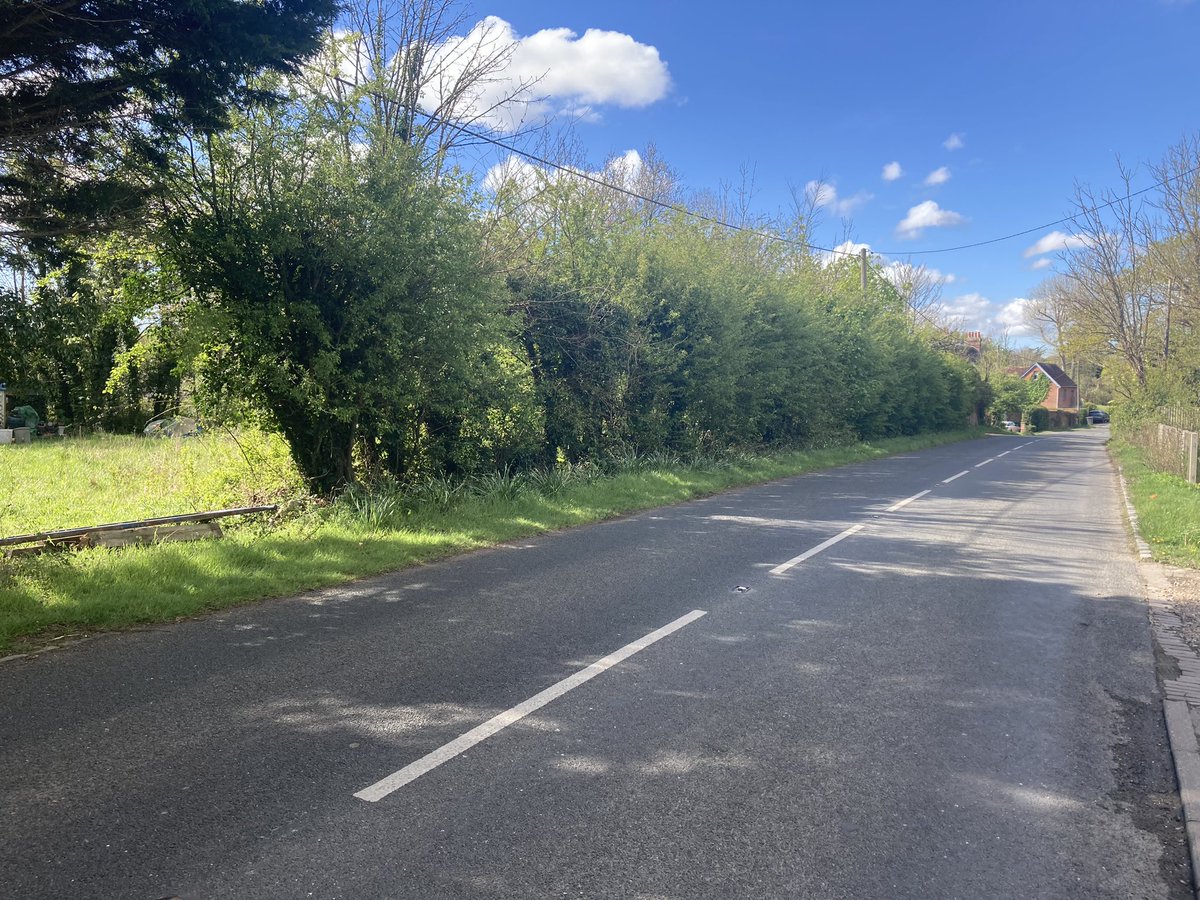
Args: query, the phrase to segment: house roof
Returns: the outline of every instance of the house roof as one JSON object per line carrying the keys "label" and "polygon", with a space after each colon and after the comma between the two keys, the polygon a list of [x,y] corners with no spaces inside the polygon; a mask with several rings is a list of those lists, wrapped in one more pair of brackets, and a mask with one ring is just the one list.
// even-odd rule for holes
{"label": "house roof", "polygon": [[1060,387],[1077,387],[1076,383],[1057,365],[1052,363],[1036,363],[1025,370],[1022,377],[1026,377],[1031,372],[1035,369],[1040,369],[1052,381]]}

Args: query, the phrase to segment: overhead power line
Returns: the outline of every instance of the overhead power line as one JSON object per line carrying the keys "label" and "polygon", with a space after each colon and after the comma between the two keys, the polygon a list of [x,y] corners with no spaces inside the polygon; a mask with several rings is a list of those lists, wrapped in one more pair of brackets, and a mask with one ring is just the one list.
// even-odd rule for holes
{"label": "overhead power line", "polygon": [[[470,127],[419,109],[409,109],[431,123],[445,127],[545,167],[643,202],[723,228],[759,237],[770,241],[849,258],[860,258],[860,252],[828,248],[806,241],[736,224],[672,203],[648,196],[585,171],[567,166]],[[1074,221],[1087,212],[1095,212],[1111,207],[1117,203],[1161,188],[1172,182],[1200,171],[1199,165],[1189,170],[1163,179],[1148,187],[1051,222],[995,238],[951,247],[930,250],[904,251],[870,250],[874,256],[902,256],[925,255],[954,252],[1003,242]],[[353,90],[361,90],[375,98],[391,102],[397,102],[377,91],[361,86],[335,75],[326,75],[329,79]],[[949,336],[958,337],[958,332],[914,306],[909,306],[913,313]]]}
{"label": "overhead power line", "polygon": [[[478,140],[492,145],[535,163],[640,201],[727,229],[756,236],[776,242],[846,257],[858,257],[858,252],[823,247],[807,241],[786,237],[733,223],[695,211],[683,206],[647,196],[629,188],[605,180],[595,175],[554,161],[459,123],[419,110],[411,110],[430,122],[452,129]],[[396,102],[376,91],[364,88],[340,77],[330,75],[329,79],[352,89],[361,90],[379,99]]]}
{"label": "overhead power line", "polygon": [[[546,167],[667,210],[673,211],[723,228],[764,238],[772,241],[839,256],[856,258],[859,252],[824,247],[804,240],[791,238],[736,224],[665,201],[650,197],[592,174],[561,164],[483,132],[416,108],[412,111],[431,122],[451,129]],[[1200,164],[1191,169],[1156,182],[1150,186],[1053,221],[994,238],[950,247],[922,250],[870,250],[873,254],[896,257],[948,253],[990,245],[1029,235],[1042,230],[1074,222],[1086,212],[1096,212],[1110,207],[1119,202],[1151,192],[1179,179],[1200,172]],[[361,90],[379,99],[392,100],[377,92],[336,76],[326,76],[350,89]]]}
{"label": "overhead power line", "polygon": [[1047,223],[999,237],[981,241],[939,249],[901,252],[891,251],[874,251],[884,255],[921,255],[945,253],[985,246],[1025,236],[1050,228],[1074,222],[1085,213],[1096,212],[1111,207],[1119,202],[1125,201],[1161,188],[1172,182],[1196,173],[1200,171],[1200,164],[1187,171],[1168,177],[1140,190],[1117,197],[1109,201],[1082,210],[1078,213]]}

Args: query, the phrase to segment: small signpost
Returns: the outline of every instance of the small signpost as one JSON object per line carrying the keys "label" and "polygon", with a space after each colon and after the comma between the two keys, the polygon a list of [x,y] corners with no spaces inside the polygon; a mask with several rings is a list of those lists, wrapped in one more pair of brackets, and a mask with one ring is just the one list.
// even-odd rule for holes
{"label": "small signpost", "polygon": [[7,410],[6,383],[0,383],[0,444],[12,443],[13,439],[13,432],[7,428]]}

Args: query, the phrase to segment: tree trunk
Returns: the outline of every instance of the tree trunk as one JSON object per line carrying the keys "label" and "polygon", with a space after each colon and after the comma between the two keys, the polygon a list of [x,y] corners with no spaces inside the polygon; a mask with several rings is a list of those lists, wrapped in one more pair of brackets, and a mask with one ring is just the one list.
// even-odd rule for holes
{"label": "tree trunk", "polygon": [[328,495],[354,482],[353,453],[356,429],[353,423],[345,423],[329,418],[315,418],[298,410],[294,416],[279,416],[282,433],[291,450],[292,456],[306,481],[315,493]]}

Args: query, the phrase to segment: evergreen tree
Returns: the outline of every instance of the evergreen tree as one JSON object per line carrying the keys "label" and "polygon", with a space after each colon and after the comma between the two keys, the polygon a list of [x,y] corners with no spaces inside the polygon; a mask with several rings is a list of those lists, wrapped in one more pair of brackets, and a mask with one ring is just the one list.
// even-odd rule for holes
{"label": "evergreen tree", "polygon": [[248,77],[267,71],[288,72],[317,47],[320,31],[334,13],[333,0],[187,0],[181,3],[152,0],[0,0],[0,217],[9,241],[46,241],[62,235],[114,227],[137,214],[156,180],[152,172],[186,133],[220,130],[230,108],[269,98],[248,85]]}

